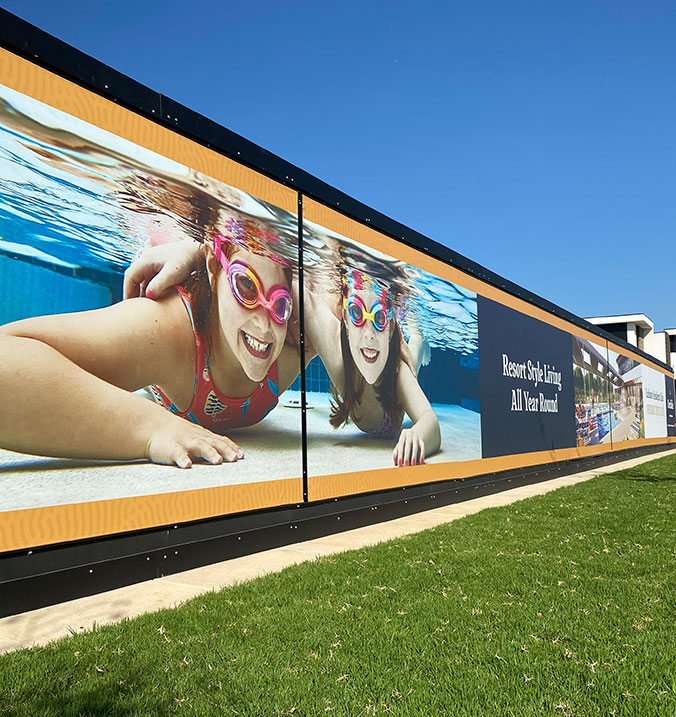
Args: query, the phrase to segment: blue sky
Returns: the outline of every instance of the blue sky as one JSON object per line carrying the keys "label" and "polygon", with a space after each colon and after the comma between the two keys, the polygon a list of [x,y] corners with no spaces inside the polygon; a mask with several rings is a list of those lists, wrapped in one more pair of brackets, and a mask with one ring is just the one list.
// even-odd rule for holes
{"label": "blue sky", "polygon": [[586,315],[645,312],[655,321],[656,329],[675,327],[676,151],[676,2],[615,0],[428,2],[276,2],[236,3],[118,0],[114,3],[0,0],[0,5],[137,80],[206,115],[362,201],[575,313]]}

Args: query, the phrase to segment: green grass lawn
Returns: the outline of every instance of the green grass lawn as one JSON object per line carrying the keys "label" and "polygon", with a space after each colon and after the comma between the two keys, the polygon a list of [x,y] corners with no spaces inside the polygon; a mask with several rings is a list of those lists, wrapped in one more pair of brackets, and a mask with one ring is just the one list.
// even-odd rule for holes
{"label": "green grass lawn", "polygon": [[376,546],[328,557],[192,600],[185,605],[0,658],[0,713],[23,715],[372,715],[676,715],[676,457],[669,457],[500,508],[491,509],[438,528]]}

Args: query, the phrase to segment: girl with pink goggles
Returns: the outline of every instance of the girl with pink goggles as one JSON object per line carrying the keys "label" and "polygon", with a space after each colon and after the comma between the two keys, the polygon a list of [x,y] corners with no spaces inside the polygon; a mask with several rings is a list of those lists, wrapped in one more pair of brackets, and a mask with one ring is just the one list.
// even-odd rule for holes
{"label": "girl with pink goggles", "polygon": [[265,308],[276,323],[281,325],[287,322],[291,315],[293,307],[291,295],[286,287],[278,285],[271,288],[266,296],[263,292],[262,282],[258,276],[245,262],[237,260],[231,262],[223,252],[222,244],[229,240],[221,234],[216,234],[213,240],[213,252],[215,257],[221,264],[226,272],[233,295],[240,304],[249,310],[253,310],[259,306]]}

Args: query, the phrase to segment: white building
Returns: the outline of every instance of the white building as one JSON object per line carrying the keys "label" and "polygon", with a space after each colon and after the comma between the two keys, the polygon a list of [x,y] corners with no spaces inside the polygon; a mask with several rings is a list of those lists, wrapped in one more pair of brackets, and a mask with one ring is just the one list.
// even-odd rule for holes
{"label": "white building", "polygon": [[661,332],[655,332],[652,320],[643,313],[635,314],[594,317],[588,317],[586,320],[613,335],[642,350],[674,368],[676,367],[676,329],[667,329]]}

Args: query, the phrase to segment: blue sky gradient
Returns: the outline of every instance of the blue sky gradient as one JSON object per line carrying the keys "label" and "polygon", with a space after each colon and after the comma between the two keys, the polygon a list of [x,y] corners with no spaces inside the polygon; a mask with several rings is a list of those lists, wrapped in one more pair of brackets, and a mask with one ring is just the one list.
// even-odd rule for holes
{"label": "blue sky gradient", "polygon": [[0,0],[1,6],[150,87],[215,120],[349,194],[535,292],[582,316],[642,312],[654,319],[657,330],[675,327],[676,151],[676,3],[662,1],[595,0],[559,2],[480,0],[473,2],[298,2],[216,3],[203,0],[96,3],[73,0],[64,5],[41,0]]}

